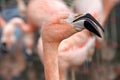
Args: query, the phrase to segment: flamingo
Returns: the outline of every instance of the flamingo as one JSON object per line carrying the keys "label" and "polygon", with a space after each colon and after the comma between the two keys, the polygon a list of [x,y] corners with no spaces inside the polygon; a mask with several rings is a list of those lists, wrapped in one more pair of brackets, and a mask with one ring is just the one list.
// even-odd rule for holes
{"label": "flamingo", "polygon": [[[66,36],[67,37],[64,37],[67,32],[65,31],[65,34],[64,31],[64,30],[60,32],[63,32],[59,34],[59,32],[54,31],[56,32],[54,33],[56,33],[60,35],[61,36],[57,36],[57,40],[56,42],[55,40],[56,38],[53,37],[53,34],[50,35],[53,39],[52,41],[50,37],[45,37],[47,36],[49,32],[44,32],[43,33],[43,38],[42,36],[43,40],[42,38],[43,42],[43,52],[44,52],[43,57],[46,53],[48,53],[46,54],[50,56],[49,54],[51,53],[49,52],[45,52],[47,51],[48,48],[49,51],[51,51],[53,50],[54,52],[56,48],[56,53],[58,53],[58,54],[59,58],[58,56],[59,64],[58,62],[59,68],[60,80],[65,80],[64,74],[66,69],[64,69],[67,64],[67,66],[70,65],[69,68],[72,64],[72,66],[80,64],[82,64],[84,60],[85,60],[88,55],[88,50],[90,47],[89,48],[85,48],[89,45],[91,46],[90,43],[83,46],[87,46],[86,47],[82,49],[82,47],[81,46],[82,42],[80,41],[78,41],[78,45],[76,41],[75,43],[73,42],[72,44],[72,41],[69,39],[68,41],[68,37],[69,37],[67,33]],[[74,51],[77,50],[76,47],[80,46],[81,48],[77,48],[80,49],[81,49],[81,50],[82,51],[78,50],[79,52],[77,52],[76,53],[75,55]],[[80,55],[84,55],[84,58],[80,59],[76,56],[82,56]],[[75,40],[75,38],[72,38],[75,36],[71,36],[73,37],[71,38],[74,42]],[[52,46],[53,46],[52,50],[50,47],[50,50],[49,50],[48,46],[49,47]],[[80,52],[81,52],[81,53],[85,53],[86,54],[76,54],[78,53]],[[44,39],[45,41],[47,38],[48,42],[47,44],[47,40],[44,44]],[[64,43],[62,45],[63,40],[64,41],[63,39],[66,39]],[[63,38],[58,41],[58,38],[62,37],[60,38]],[[45,29],[45,31],[46,31],[45,25],[43,28],[43,31],[45,27]],[[65,43],[68,44],[66,48],[66,45],[64,46]],[[68,45],[70,45],[73,47],[68,47]],[[74,33],[71,31],[73,33],[69,33],[71,34],[70,36]],[[48,60],[47,64],[51,62],[51,61],[49,62]],[[66,27],[71,27],[69,26],[63,26]],[[81,27],[79,27],[80,28],[79,30],[81,31]],[[54,29],[50,30],[53,32]],[[49,26],[47,26],[48,30],[49,28]],[[74,27],[77,29],[79,28],[77,27]],[[94,45],[94,44],[92,41],[91,43]],[[73,58],[75,58],[76,57],[75,61]],[[45,64],[45,60],[44,59],[44,64]],[[44,45],[45,47],[45,51],[44,49]],[[64,36],[62,36],[63,34],[64,33]],[[81,35],[78,36],[81,37]],[[63,63],[67,62],[66,63],[66,64]],[[83,35],[82,32],[81,34]],[[83,21],[82,23],[84,23]],[[69,30],[68,28],[67,30]],[[46,36],[46,33],[47,33],[47,34]],[[71,41],[71,43],[69,42]],[[46,50],[46,46],[47,48]],[[44,58],[45,58],[44,56],[43,60]],[[90,28],[90,25],[89,26]],[[75,49],[74,48],[75,46]],[[66,50],[67,49],[69,50]],[[53,52],[52,53],[53,55]],[[65,67],[62,67],[63,66]]]}
{"label": "flamingo", "polygon": [[[23,19],[16,17],[13,18],[7,23],[6,24],[3,28],[3,31],[1,39],[1,46],[0,51],[1,49],[2,53],[6,52],[8,53],[12,52],[10,51],[14,44],[19,47],[15,48],[15,53],[13,52],[15,54],[12,54],[14,58],[15,58],[16,63],[19,64],[19,67],[11,69],[7,66],[6,66],[8,61],[10,61],[6,58],[2,60],[5,60],[6,65],[1,66],[3,67],[5,66],[9,69],[6,70],[11,70],[11,73],[8,74],[10,78],[14,77],[14,76],[22,71],[23,71],[26,66],[26,63],[25,56],[23,56],[22,46],[23,42],[24,42],[24,43],[27,48],[28,49],[25,49],[27,53],[27,55],[31,55],[31,50],[33,47],[34,43],[33,39],[34,35],[32,34],[30,30],[26,29],[30,27],[29,26],[27,23],[25,23]],[[34,69],[31,70],[32,67],[30,65],[30,69],[27,70],[32,73],[28,73],[28,77],[32,80],[35,79]],[[17,38],[15,33],[16,29],[16,25],[17,26],[22,29],[20,30],[23,32],[19,38],[19,39]],[[10,64],[10,67],[15,67],[12,65],[11,64],[15,64],[10,62],[9,66]],[[7,54],[9,57],[10,55],[9,59],[11,60],[11,54]],[[5,72],[4,70],[1,72]],[[6,73],[5,76],[7,75]]]}
{"label": "flamingo", "polygon": [[[26,47],[25,52],[26,50],[26,54],[31,56],[32,55],[32,51],[34,42],[33,39],[34,41],[33,36],[34,38],[33,31],[34,33],[33,28],[34,27],[30,27],[30,25],[24,22],[24,20],[20,18],[16,17],[12,18],[6,25],[1,25],[5,27],[4,29],[3,27],[3,32],[1,40],[1,45],[2,45],[1,49],[3,53],[4,52],[8,51],[9,54],[9,51],[7,50],[11,49],[11,48],[15,43],[16,45],[17,40],[15,39],[17,39],[14,32],[15,32],[16,26],[20,27],[20,28],[25,35],[22,36],[23,40],[24,43]],[[25,15],[25,7],[23,2],[21,1],[23,0],[16,0],[18,1],[18,5],[20,6],[18,6],[22,15],[20,16],[25,17],[24,13]],[[28,69],[28,71],[32,71],[33,72],[29,74],[28,72],[28,77],[33,80],[33,75],[35,78],[34,69],[30,70],[32,69]],[[19,55],[17,56],[16,54],[16,59]],[[19,67],[15,69],[16,71]],[[21,47],[18,48],[21,50]],[[22,6],[21,8],[21,4],[23,4]],[[23,63],[26,63],[24,62],[26,61],[22,62]],[[22,52],[21,55],[23,54]],[[22,64],[20,65],[23,66]],[[14,73],[13,76],[15,75]],[[32,68],[31,66],[30,68]],[[22,44],[22,41],[21,42]]]}
{"label": "flamingo", "polygon": [[15,43],[16,45],[17,40],[17,36],[16,38],[14,31],[15,33],[16,26],[19,26],[21,28],[22,32],[26,33],[25,34],[23,38],[25,39],[23,39],[25,44],[27,48],[27,52],[30,53],[31,53],[31,48],[32,48],[34,43],[33,38],[33,34],[31,33],[31,29],[29,27],[31,26],[29,24],[25,23],[23,19],[16,17],[15,17],[12,19],[7,23],[1,18],[4,23],[4,26],[2,22],[2,24],[1,28],[3,25],[3,30],[1,40],[1,47],[2,45],[1,49],[4,53],[5,52],[10,49],[11,49],[11,48]]}
{"label": "flamingo", "polygon": [[[21,38],[18,42],[18,44],[16,46],[15,53],[11,54],[9,54],[3,58],[2,57],[1,69],[2,67],[1,73],[6,80],[10,80],[18,74],[22,72],[25,68],[25,60],[22,53],[22,50],[20,49],[21,45]],[[6,22],[3,18],[2,19],[5,23],[5,24],[2,29],[3,29],[3,32],[1,38],[1,44],[0,44],[1,46],[0,51],[1,49],[2,53],[6,52],[8,53],[12,53],[8,50],[12,50],[11,49],[13,46],[17,41],[17,39],[14,32],[15,31],[15,27],[12,26],[16,26],[14,25],[18,24],[22,23],[21,19],[17,18],[10,20],[7,24]]]}
{"label": "flamingo", "polygon": [[[62,75],[61,78],[61,80],[66,80],[65,73],[66,75],[67,70],[72,68],[73,71],[73,68],[78,66],[84,63],[89,57],[90,55],[90,58],[93,54],[95,45],[95,38],[96,40],[95,36],[94,36],[89,39],[88,40],[86,44],[82,47],[81,47],[80,43],[82,43],[78,41],[81,40],[77,37],[77,38],[73,36],[80,36],[79,35],[79,33],[76,34],[72,36],[67,39],[63,40],[60,44],[58,50],[58,55],[59,65],[60,75]],[[43,49],[42,40],[40,37],[39,42],[39,44],[42,44],[40,45],[38,45],[38,49],[39,55],[40,56],[43,63],[44,63],[43,60],[44,62],[43,57],[43,51],[42,53]],[[81,36],[83,36],[82,34]]]}
{"label": "flamingo", "polygon": [[[27,10],[28,13],[27,14],[29,22],[31,22],[33,24],[39,26],[37,27],[41,27],[42,38],[43,48],[43,59],[45,71],[46,80],[62,80],[62,75],[59,76],[59,72],[58,55],[58,49],[59,45],[63,39],[67,38],[73,34],[77,32],[76,29],[76,28],[71,22],[71,20],[73,21],[75,17],[75,15],[72,16],[72,19],[70,16],[70,19],[65,19],[65,18],[69,18],[69,15],[73,14],[61,1],[55,0],[50,1],[48,0],[37,0],[33,1],[33,0],[29,3]],[[86,43],[90,36],[89,32],[87,31],[83,31],[79,34],[85,34],[85,36],[81,37],[82,36],[78,36],[84,39],[81,41],[80,45],[84,45],[84,43]],[[81,20],[80,24],[83,26],[85,25],[82,25],[85,21],[83,20]],[[81,30],[79,26],[78,32],[79,31]],[[82,41],[85,40],[85,41],[83,44]],[[66,21],[64,24],[64,18],[65,20]],[[99,33],[98,36],[100,36]],[[96,33],[95,31],[94,33]],[[33,13],[34,12],[36,13]],[[70,23],[69,21],[70,20]]]}
{"label": "flamingo", "polygon": [[29,30],[28,29],[28,25],[26,24],[25,23],[21,18],[16,18],[18,17],[14,18],[11,20],[6,24],[4,29],[3,30],[2,39],[1,37],[1,42],[7,44],[8,47],[12,47],[10,46],[16,42],[16,39],[14,35],[13,37],[15,29],[17,25],[20,26],[23,31]]}

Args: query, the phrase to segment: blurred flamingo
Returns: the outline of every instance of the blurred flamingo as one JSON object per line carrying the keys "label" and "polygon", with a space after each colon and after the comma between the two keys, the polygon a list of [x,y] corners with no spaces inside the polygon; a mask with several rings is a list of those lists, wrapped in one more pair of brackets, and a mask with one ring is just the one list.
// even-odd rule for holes
{"label": "blurred flamingo", "polygon": [[[0,50],[2,51],[3,54],[5,52],[5,53],[11,53],[11,51],[10,51],[13,48],[14,45],[19,46],[19,47],[15,48],[15,52],[13,51],[13,55],[15,59],[18,59],[18,60],[15,60],[15,61],[18,61],[18,65],[20,61],[18,61],[19,60],[19,57],[22,59],[21,61],[22,61],[22,64],[20,63],[21,66],[24,66],[24,69],[26,64],[25,63],[26,63],[26,60],[24,59],[23,58],[25,58],[25,56],[23,55],[22,46],[23,46],[23,42],[26,47],[25,51],[27,55],[29,55],[29,56],[32,55],[32,49],[33,49],[34,41],[33,41],[33,38],[34,37],[33,35],[28,28],[29,28],[29,25],[28,24],[24,22],[24,20],[20,18],[17,17],[15,17],[8,22],[3,29],[2,37],[1,37],[1,44],[0,45],[1,45],[1,47]],[[35,78],[35,74],[34,74],[35,72],[34,72],[34,69],[32,69],[33,67],[31,67],[31,66],[29,67],[30,69],[27,70],[30,72],[30,71],[33,71],[31,73],[28,73],[28,76],[30,78],[30,80],[33,80],[33,79],[36,80]],[[22,33],[19,37],[16,36],[15,31],[16,31],[16,28],[18,26],[21,30]],[[15,76],[17,73],[19,73],[19,68],[20,68],[20,66],[18,68],[14,69],[12,71],[16,71],[14,74],[10,73],[9,76],[12,78],[13,76]],[[16,52],[16,50],[19,52],[15,53]],[[21,54],[23,58],[21,58]],[[9,56],[10,54],[7,54]],[[11,60],[11,57],[10,57]],[[29,76],[29,75],[31,75]],[[20,39],[20,40],[19,39]],[[15,54],[14,53],[15,53]],[[23,60],[24,60],[24,61]],[[12,63],[11,63],[12,64]],[[31,70],[32,69],[32,70]],[[15,73],[16,73],[16,74]],[[12,75],[11,75],[12,74]],[[32,75],[32,76],[31,76]]]}
{"label": "blurred flamingo", "polygon": [[103,12],[101,20],[101,23],[104,25],[110,13],[115,6],[116,4],[120,3],[120,0],[102,0],[103,8]]}
{"label": "blurred flamingo", "polygon": [[[7,23],[6,22],[3,18],[3,20],[5,23],[6,24],[1,26],[3,26],[2,30],[3,29],[2,33],[0,47],[1,45],[0,50],[2,54],[7,53],[8,53],[7,55],[2,58],[1,63],[1,67],[0,65],[1,70],[0,72],[2,73],[0,73],[4,78],[6,80],[10,80],[14,77],[18,75],[24,70],[26,65],[25,66],[25,61],[24,57],[22,53],[22,50],[20,49],[21,47],[21,38],[19,38],[18,42],[17,39],[15,35],[15,27],[14,27],[18,22],[18,24],[22,22],[21,21],[19,18],[14,18],[16,19],[13,19]],[[15,47],[15,52],[11,52],[11,48],[12,49],[14,44],[16,44],[16,49]],[[17,44],[15,43],[19,43]]]}
{"label": "blurred flamingo", "polygon": [[28,25],[20,18],[16,18],[18,17],[14,18],[7,23],[3,29],[3,31],[1,41],[4,45],[5,43],[8,48],[12,46],[11,45],[15,43],[16,42],[16,38],[14,33],[16,26],[20,26],[23,31],[29,30],[27,29],[29,28]]}
{"label": "blurred flamingo", "polygon": [[[88,12],[92,14],[102,25],[104,25],[107,18],[109,14],[115,5],[119,2],[120,2],[119,0],[95,0],[92,2],[88,0],[75,0],[72,7],[73,7],[75,12],[81,13],[85,13]],[[89,6],[86,6],[87,5]]]}

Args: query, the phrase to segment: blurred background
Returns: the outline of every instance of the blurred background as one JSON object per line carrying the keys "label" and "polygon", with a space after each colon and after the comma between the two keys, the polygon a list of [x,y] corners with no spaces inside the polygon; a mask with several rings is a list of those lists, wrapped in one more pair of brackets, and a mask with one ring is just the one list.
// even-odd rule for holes
{"label": "blurred background", "polygon": [[[92,62],[85,62],[83,65],[76,69],[75,74],[75,76],[76,80],[120,80],[120,2],[117,2],[110,11],[106,20],[104,24],[105,31],[104,36],[104,40],[102,43],[102,47],[97,49],[96,47],[95,51],[95,54],[94,54]],[[34,34],[34,48],[32,48],[32,52],[29,54],[30,53],[26,51],[27,47],[24,44],[24,42],[21,42],[22,45],[20,46],[21,50],[15,48],[19,48],[18,42],[13,46],[13,48],[8,54],[0,52],[0,80],[45,80],[44,77],[44,71],[42,63],[39,58],[36,49],[37,41],[40,35],[40,32],[36,30]],[[17,17],[19,17],[26,21],[26,18],[23,16],[21,16],[21,12],[19,11],[18,6],[17,0],[0,0],[0,16],[2,16],[6,22],[9,22],[12,18]],[[64,0],[64,1],[73,11],[75,6],[74,1],[75,0]],[[22,31],[18,28],[17,27],[14,34],[16,35],[19,42],[20,36],[23,34]],[[31,0],[23,0],[26,6],[29,2]],[[1,25],[0,32],[0,38],[2,35],[2,27]],[[68,76],[71,76],[70,72],[68,72]],[[14,73],[14,71],[15,70],[18,72]],[[15,53],[18,52],[18,53],[16,56]],[[18,65],[18,67],[16,67],[14,66]],[[68,80],[72,80],[71,78]],[[22,53],[22,57],[21,55]],[[16,51],[17,50],[19,51]]]}

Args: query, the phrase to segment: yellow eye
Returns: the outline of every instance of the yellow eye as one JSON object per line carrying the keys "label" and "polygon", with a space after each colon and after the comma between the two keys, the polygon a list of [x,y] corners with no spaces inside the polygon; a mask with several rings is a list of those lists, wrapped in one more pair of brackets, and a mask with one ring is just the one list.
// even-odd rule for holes
{"label": "yellow eye", "polygon": [[80,16],[84,14],[76,14],[74,17],[74,19],[76,19]]}

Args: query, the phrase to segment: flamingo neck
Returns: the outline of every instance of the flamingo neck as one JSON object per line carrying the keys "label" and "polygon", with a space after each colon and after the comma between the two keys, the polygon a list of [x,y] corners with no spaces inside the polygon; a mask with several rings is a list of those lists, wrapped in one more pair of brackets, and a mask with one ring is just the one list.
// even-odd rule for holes
{"label": "flamingo neck", "polygon": [[25,24],[27,23],[23,22],[25,21],[20,18],[13,18],[12,21],[11,19],[7,25],[8,27],[14,29],[18,26],[19,26],[21,30],[25,32],[30,33],[35,31],[36,27],[33,27],[33,25],[29,23]]}
{"label": "flamingo neck", "polygon": [[61,80],[67,80],[66,77],[66,73],[67,71],[66,70],[68,69],[59,69],[60,79]]}
{"label": "flamingo neck", "polygon": [[13,18],[12,21],[11,19],[7,25],[9,26],[10,24],[10,27],[15,28],[17,26],[23,27],[23,25],[25,25],[24,21],[22,19],[18,18]]}
{"label": "flamingo neck", "polygon": [[44,55],[43,53],[44,59],[44,64],[45,68],[44,66],[45,70],[44,68],[45,72],[46,80],[59,80],[59,74],[58,61],[58,44],[60,43],[48,43],[43,41],[43,49]]}

